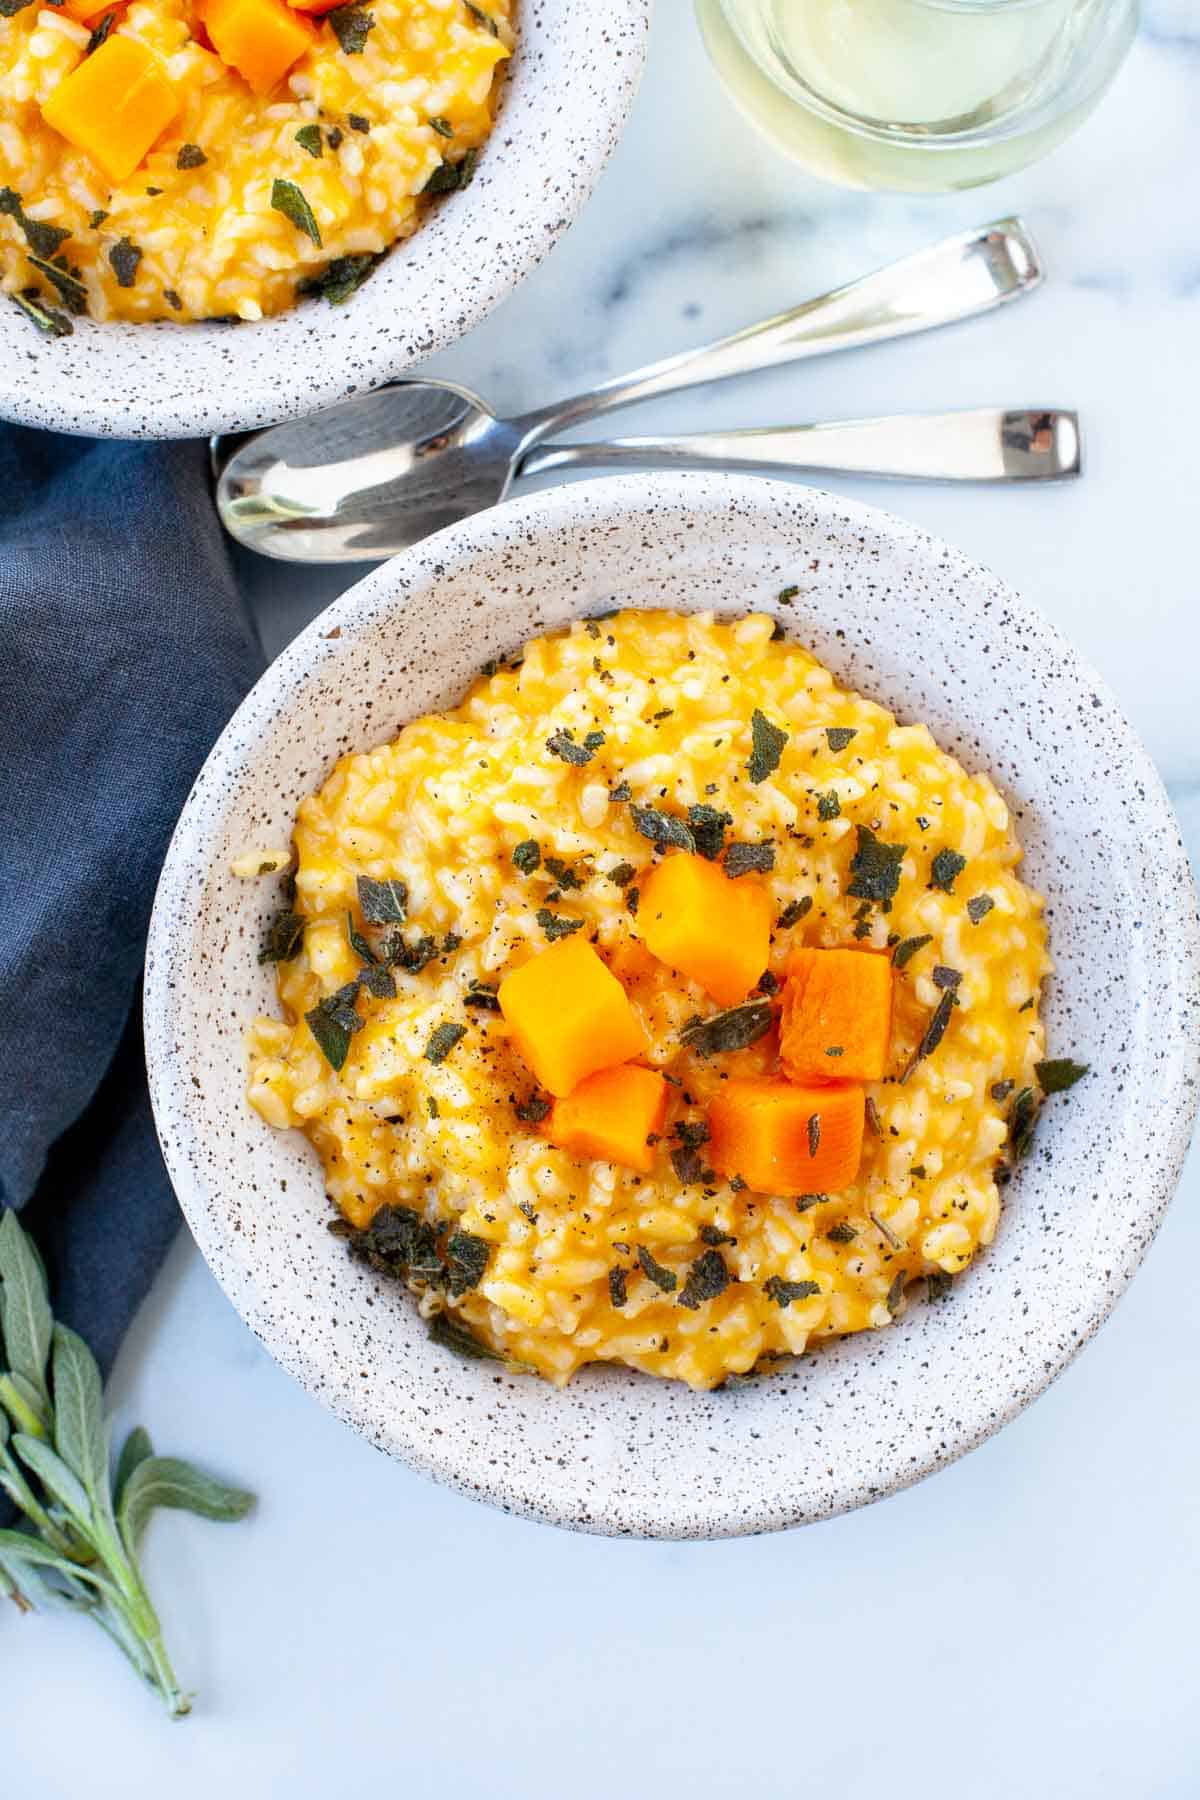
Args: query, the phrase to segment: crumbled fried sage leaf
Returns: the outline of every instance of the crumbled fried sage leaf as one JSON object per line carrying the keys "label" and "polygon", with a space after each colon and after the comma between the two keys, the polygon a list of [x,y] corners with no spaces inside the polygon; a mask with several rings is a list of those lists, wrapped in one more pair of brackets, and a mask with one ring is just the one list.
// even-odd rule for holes
{"label": "crumbled fried sage leaf", "polygon": [[898,969],[903,969],[912,958],[918,952],[932,941],[932,934],[926,934],[906,939],[896,945],[893,955],[893,966]]}
{"label": "crumbled fried sage leaf", "polygon": [[[87,311],[87,290],[83,283],[71,275],[69,271],[30,252],[29,261],[55,288],[69,312],[78,317]],[[132,285],[124,282],[120,285]]]}
{"label": "crumbled fried sage leaf", "polygon": [[552,1102],[546,1097],[534,1091],[524,1100],[515,1104],[514,1110],[518,1119],[527,1123],[541,1123],[552,1111]]}
{"label": "crumbled fried sage leaf", "polygon": [[1042,1092],[1047,1096],[1066,1091],[1072,1087],[1089,1072],[1090,1066],[1069,1058],[1044,1060],[1035,1064],[1035,1073]]}
{"label": "crumbled fried sage leaf", "polygon": [[729,879],[738,879],[748,873],[769,873],[775,866],[775,846],[772,842],[746,843],[735,841],[728,846],[722,864],[723,871]]}
{"label": "crumbled fried sage leaf", "polygon": [[285,216],[294,227],[309,238],[317,248],[322,248],[322,238],[316,218],[308,201],[301,189],[294,182],[276,177],[272,184],[270,206]]}
{"label": "crumbled fried sage leaf", "polygon": [[428,122],[431,128],[439,135],[446,138],[454,137],[454,127],[444,116],[431,116]]}
{"label": "crumbled fried sage leaf", "polygon": [[724,1232],[714,1224],[705,1224],[700,1227],[699,1236],[705,1244],[714,1247],[736,1244],[737,1240],[734,1236]]}
{"label": "crumbled fried sage leaf", "polygon": [[717,1249],[708,1249],[690,1267],[684,1285],[677,1298],[677,1304],[689,1310],[696,1311],[704,1303],[719,1296],[729,1286],[731,1277],[727,1266]]}
{"label": "crumbled fried sage leaf", "polygon": [[829,822],[838,818],[841,813],[840,799],[835,789],[819,795],[817,799],[817,814],[819,822]]}
{"label": "crumbled fried sage leaf", "polygon": [[383,999],[394,998],[397,991],[395,980],[388,967],[369,965],[361,969],[358,978],[359,985],[376,998]]}
{"label": "crumbled fried sage leaf", "polygon": [[498,26],[495,18],[471,0],[463,0],[467,11],[476,22],[488,30],[493,37],[497,37],[499,33]]}
{"label": "crumbled fried sage leaf", "polygon": [[543,858],[544,868],[560,889],[569,890],[582,890],[583,881],[575,870],[560,858],[548,854]]}
{"label": "crumbled fried sage leaf", "polygon": [[669,1293],[675,1291],[677,1284],[677,1276],[673,1271],[658,1263],[649,1250],[644,1245],[637,1245],[636,1250],[637,1260],[643,1272],[661,1291]]}
{"label": "crumbled fried sage leaf", "polygon": [[981,893],[968,901],[966,911],[972,923],[978,925],[996,905],[992,896],[987,893]]}
{"label": "crumbled fried sage leaf", "polygon": [[610,800],[615,803],[624,803],[630,801],[632,797],[632,789],[630,783],[626,780],[620,780],[610,791]]}
{"label": "crumbled fried sage leaf", "polygon": [[471,149],[459,160],[444,159],[435,169],[421,191],[425,196],[435,196],[465,189],[470,185],[474,177],[478,161],[478,150]]}
{"label": "crumbled fried sage leaf", "polygon": [[627,1302],[627,1286],[628,1272],[620,1266],[614,1266],[608,1270],[608,1283],[610,1302],[611,1306],[616,1309],[623,1308]]}
{"label": "crumbled fried sage leaf", "polygon": [[347,123],[354,132],[369,134],[371,130],[371,122],[366,116],[352,112],[347,115]]}
{"label": "crumbled fried sage leaf", "polygon": [[694,854],[696,849],[695,839],[689,826],[679,817],[649,806],[633,805],[629,812],[636,830],[659,848],[678,848]]}
{"label": "crumbled fried sage leaf", "polygon": [[967,865],[967,859],[954,850],[943,848],[932,858],[929,886],[948,893],[952,891],[955,880]]}
{"label": "crumbled fried sage leaf", "polygon": [[847,1245],[857,1240],[858,1234],[856,1228],[847,1221],[839,1221],[829,1228],[826,1234],[828,1240],[840,1245]]}
{"label": "crumbled fried sage leaf", "polygon": [[31,293],[9,295],[11,300],[40,332],[47,336],[62,337],[73,335],[74,327],[70,319],[66,314],[44,304]]}
{"label": "crumbled fried sage leaf", "polygon": [[705,1166],[698,1149],[694,1144],[685,1143],[670,1151],[670,1160],[677,1179],[684,1185],[706,1183],[715,1179],[714,1172]]}
{"label": "crumbled fried sage leaf", "polygon": [[906,846],[899,844],[889,844],[879,839],[871,828],[860,824],[856,826],[857,849],[850,866],[851,880],[846,891],[848,896],[878,904],[884,913],[889,912],[899,886],[901,868]]}
{"label": "crumbled fried sage leaf", "polygon": [[788,740],[788,732],[767,719],[760,709],[755,708],[751,717],[752,751],[746,766],[751,782],[756,785],[767,779],[779,766],[783,750]]}
{"label": "crumbled fried sage leaf", "polygon": [[827,727],[825,733],[830,750],[834,752],[840,752],[846,748],[857,734],[857,728],[847,727]]}
{"label": "crumbled fried sage leaf", "polygon": [[806,1128],[808,1147],[810,1158],[815,1158],[819,1148],[821,1133],[821,1119],[818,1111],[808,1117]]}
{"label": "crumbled fried sage leaf", "polygon": [[1039,1110],[1033,1088],[1027,1087],[1020,1090],[1013,1100],[1009,1115],[1009,1148],[1012,1162],[1020,1161],[1028,1152],[1031,1145]]}
{"label": "crumbled fried sage leaf", "polygon": [[329,12],[326,16],[343,53],[347,55],[355,55],[364,53],[368,35],[375,27],[374,15],[363,6],[356,4],[342,5]]}
{"label": "crumbled fried sage leaf", "polygon": [[288,908],[276,914],[269,927],[266,941],[258,956],[259,964],[284,962],[292,960],[300,953],[306,921],[303,916]]}
{"label": "crumbled fried sage leaf", "polygon": [[690,805],[688,809],[688,825],[691,830],[697,853],[709,860],[716,860],[724,849],[726,828],[733,823],[732,815],[704,803]]}
{"label": "crumbled fried sage leaf", "polygon": [[478,1286],[485,1272],[492,1247],[488,1241],[470,1232],[454,1231],[447,1239],[445,1245],[450,1296],[457,1297]]}
{"label": "crumbled fried sage leaf", "polygon": [[378,880],[359,875],[356,885],[359,904],[364,920],[371,924],[403,923],[407,915],[408,890],[405,883],[398,879]]}
{"label": "crumbled fried sage leaf", "polygon": [[990,1090],[991,1098],[998,1103],[1003,1102],[1012,1092],[1016,1084],[1012,1079],[1006,1079],[993,1084]]}
{"label": "crumbled fried sage leaf", "polygon": [[[30,218],[24,211],[21,198],[15,190],[8,186],[0,188],[0,214],[12,217],[24,236],[29,248],[36,256],[46,259],[53,258],[71,235],[69,229],[52,225]],[[12,12],[6,12],[0,2],[0,17],[14,16]]]}
{"label": "crumbled fried sage leaf", "polygon": [[429,1338],[440,1347],[463,1359],[493,1361],[514,1372],[533,1373],[531,1366],[508,1356],[488,1345],[471,1331],[469,1327],[447,1310],[437,1314],[429,1321],[428,1332]]}
{"label": "crumbled fried sage leaf", "polygon": [[944,991],[935,1010],[930,1017],[924,1033],[899,1079],[901,1085],[907,1082],[920,1061],[933,1054],[945,1034],[953,1009],[957,1003],[955,991],[952,987]]}
{"label": "crumbled fried sage leaf", "polygon": [[125,236],[109,249],[108,258],[120,288],[131,288],[135,285],[138,268],[143,256],[142,249]]}
{"label": "crumbled fried sage leaf", "polygon": [[434,1064],[441,1064],[466,1034],[466,1026],[456,1022],[443,1022],[434,1029],[429,1038],[424,1053],[425,1059]]}
{"label": "crumbled fried sage leaf", "polygon": [[323,158],[324,151],[324,142],[319,124],[312,123],[302,127],[295,132],[294,137],[298,146],[315,159]]}
{"label": "crumbled fried sage leaf", "polygon": [[959,987],[963,978],[962,972],[946,965],[936,965],[931,973],[931,978],[934,985],[941,990],[951,990]]}
{"label": "crumbled fried sage leaf", "polygon": [[[344,304],[360,286],[382,258],[380,254],[362,253],[333,259],[320,273],[309,278],[300,284],[299,292],[307,296],[325,299],[330,305]],[[329,139],[333,144],[333,132]]]}
{"label": "crumbled fried sage leaf", "polygon": [[182,145],[177,153],[176,164],[177,170],[186,171],[205,165],[208,160],[207,155],[200,145],[188,142]]}
{"label": "crumbled fried sage leaf", "polygon": [[500,1007],[496,986],[475,980],[470,985],[462,1000],[465,1007],[499,1013]]}
{"label": "crumbled fried sage leaf", "polygon": [[680,1032],[680,1041],[686,1047],[705,1057],[744,1049],[762,1037],[772,1027],[773,1010],[768,1000],[751,1000],[712,1015],[694,1018],[684,1025]]}
{"label": "crumbled fried sage leaf", "polygon": [[336,1071],[340,1071],[346,1061],[352,1036],[363,1027],[364,1021],[355,1009],[358,986],[357,982],[351,982],[320,1001],[304,1015],[311,1032],[326,1059]]}
{"label": "crumbled fried sage leaf", "polygon": [[535,915],[536,920],[548,941],[553,942],[570,935],[581,929],[584,923],[583,919],[572,919],[566,916],[555,914],[545,907],[538,909]]}
{"label": "crumbled fried sage leaf", "polygon": [[776,919],[776,929],[784,930],[789,929],[797,923],[812,909],[813,902],[811,895],[805,895],[787,903]]}
{"label": "crumbled fried sage leaf", "polygon": [[800,588],[798,584],[791,584],[780,590],[777,596],[777,603],[784,605],[790,605],[799,596]]}
{"label": "crumbled fried sage leaf", "polygon": [[546,749],[566,763],[576,766],[583,766],[590,762],[596,750],[605,743],[605,733],[598,730],[589,731],[581,742],[576,741],[572,732],[567,729],[558,729],[546,741]]}
{"label": "crumbled fried sage leaf", "polygon": [[778,1276],[771,1276],[764,1284],[764,1291],[768,1298],[781,1308],[786,1308],[793,1303],[818,1296],[821,1292],[820,1284],[814,1280],[790,1281]]}
{"label": "crumbled fried sage leaf", "polygon": [[533,872],[539,867],[541,859],[541,849],[537,841],[531,838],[522,841],[515,846],[511,854],[512,863],[524,876]]}
{"label": "crumbled fried sage leaf", "polygon": [[606,871],[606,878],[619,888],[626,888],[634,879],[637,872],[633,864],[626,862],[620,862],[610,870]]}
{"label": "crumbled fried sage leaf", "polygon": [[931,1272],[926,1277],[927,1295],[928,1301],[941,1302],[949,1296],[953,1288],[953,1276],[939,1269]]}

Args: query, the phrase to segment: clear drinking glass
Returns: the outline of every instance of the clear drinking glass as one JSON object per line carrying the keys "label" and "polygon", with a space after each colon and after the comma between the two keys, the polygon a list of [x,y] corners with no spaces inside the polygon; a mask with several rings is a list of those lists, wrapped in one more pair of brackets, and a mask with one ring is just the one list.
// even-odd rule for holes
{"label": "clear drinking glass", "polygon": [[698,17],[710,54],[735,99],[760,129],[814,173],[847,186],[929,192],[974,186],[1012,172],[1045,154],[1084,121],[1118,71],[1136,30],[1139,0],[697,0]]}

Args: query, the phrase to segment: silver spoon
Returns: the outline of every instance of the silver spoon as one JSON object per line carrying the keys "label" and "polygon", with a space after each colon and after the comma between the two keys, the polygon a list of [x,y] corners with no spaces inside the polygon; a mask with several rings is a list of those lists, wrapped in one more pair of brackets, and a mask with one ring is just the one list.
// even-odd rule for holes
{"label": "silver spoon", "polygon": [[[214,439],[212,454],[218,512],[231,535],[261,554],[302,563],[379,560],[503,498],[516,474],[527,471],[529,452],[552,433],[609,410],[674,391],[838,350],[886,341],[983,313],[1030,290],[1043,276],[1038,254],[1020,218],[1012,217],[954,236],[858,280],[710,345],[671,357],[543,409],[502,421],[469,389],[436,378],[405,379],[316,414],[235,439]],[[577,462],[615,459],[582,444],[553,454]],[[672,466],[680,466],[686,440],[673,440]],[[954,479],[957,469],[947,464],[939,475]]]}

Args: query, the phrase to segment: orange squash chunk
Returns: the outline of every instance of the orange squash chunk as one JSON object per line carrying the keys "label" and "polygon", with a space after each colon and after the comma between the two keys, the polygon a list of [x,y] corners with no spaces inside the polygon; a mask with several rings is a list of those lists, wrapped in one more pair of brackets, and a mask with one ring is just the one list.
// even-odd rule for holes
{"label": "orange squash chunk", "polygon": [[722,1006],[732,1006],[746,997],[767,968],[773,908],[769,893],[751,875],[730,880],[716,864],[686,851],[669,854],[642,883],[637,923],[643,941],[656,957],[683,975],[698,982]]}
{"label": "orange squash chunk", "polygon": [[629,1064],[598,1071],[586,1078],[567,1095],[555,1101],[545,1131],[554,1144],[580,1157],[610,1161],[647,1174],[653,1165],[654,1148],[646,1139],[661,1132],[667,1105],[667,1084],[662,1075],[639,1065]]}
{"label": "orange squash chunk", "polygon": [[101,14],[115,9],[113,0],[63,0],[62,11],[68,16],[80,23],[87,23],[98,18]]}
{"label": "orange squash chunk", "polygon": [[790,1196],[815,1193],[836,1193],[851,1184],[857,1175],[861,1157],[865,1109],[864,1089],[850,1085],[803,1085],[770,1077],[729,1080],[708,1105],[709,1140],[705,1151],[714,1168],[727,1177],[739,1176],[756,1192]]}
{"label": "orange squash chunk", "polygon": [[54,89],[41,109],[45,122],[90,157],[115,184],[128,178],[179,111],[179,99],[160,58],[138,40],[119,34],[110,37]]}
{"label": "orange squash chunk", "polygon": [[541,1086],[559,1098],[569,1095],[586,1076],[642,1055],[648,1046],[645,1034],[620,982],[613,976],[593,947],[577,933],[550,946],[501,980],[497,999],[516,1046]]}
{"label": "orange squash chunk", "polygon": [[204,24],[214,48],[221,60],[241,74],[255,94],[264,95],[271,91],[300,57],[311,47],[315,40],[315,30],[282,0],[205,0]]}
{"label": "orange squash chunk", "polygon": [[890,1040],[893,976],[890,958],[877,952],[842,948],[796,948],[788,960],[782,998],[779,1058],[784,1072],[794,1081],[878,1081],[885,1074]]}

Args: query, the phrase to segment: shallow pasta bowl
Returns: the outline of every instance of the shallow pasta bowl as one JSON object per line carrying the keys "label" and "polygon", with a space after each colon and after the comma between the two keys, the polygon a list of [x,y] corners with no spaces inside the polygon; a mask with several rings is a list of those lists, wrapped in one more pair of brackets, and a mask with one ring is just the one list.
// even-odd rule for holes
{"label": "shallow pasta bowl", "polygon": [[0,295],[0,416],[56,430],[123,437],[174,438],[247,430],[328,405],[382,382],[451,343],[477,324],[539,263],[587,200],[625,122],[644,64],[650,0],[520,0],[516,15],[518,43],[500,94],[498,121],[469,188],[437,202],[412,238],[400,243],[345,305],[305,299],[283,314],[252,323],[123,323],[77,319],[71,337],[45,338]]}
{"label": "shallow pasta bowl", "polygon": [[[1038,1394],[1098,1328],[1141,1259],[1177,1179],[1197,1100],[1200,925],[1176,825],[1152,765],[1112,699],[1053,629],[984,570],[889,515],[814,491],[743,477],[614,478],[546,492],[457,524],[373,573],[307,629],[264,676],[218,742],[185,808],[166,862],[152,923],[146,979],[146,1030],[152,1094],[165,1156],[193,1233],[230,1297],[276,1357],[310,1390],[379,1446],[460,1489],[526,1514],[600,1532],[702,1537],[788,1526],[851,1508],[909,1483],[978,1444]],[[243,1027],[257,1012],[277,1010],[272,977],[254,958],[277,897],[274,884],[237,881],[229,863],[247,845],[287,841],[296,807],[342,752],[385,742],[408,717],[456,701],[482,662],[581,615],[623,605],[774,613],[846,683],[930,728],[970,769],[988,769],[1014,808],[1027,854],[1026,877],[1046,892],[1056,970],[1045,1005],[1051,1051],[1089,1061],[1093,1074],[1043,1119],[1035,1150],[1007,1191],[1000,1233],[941,1306],[914,1304],[892,1328],[826,1344],[768,1378],[705,1395],[617,1368],[584,1370],[565,1391],[481,1362],[460,1362],[428,1338],[410,1297],[352,1262],[326,1228],[329,1210],[316,1157],[300,1134],[271,1131],[244,1101]]]}

